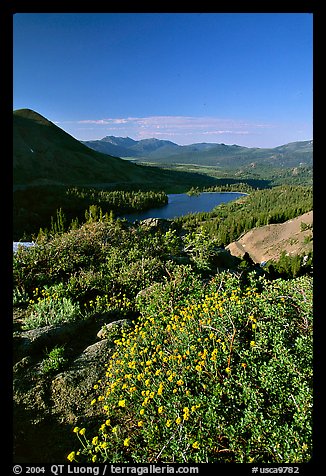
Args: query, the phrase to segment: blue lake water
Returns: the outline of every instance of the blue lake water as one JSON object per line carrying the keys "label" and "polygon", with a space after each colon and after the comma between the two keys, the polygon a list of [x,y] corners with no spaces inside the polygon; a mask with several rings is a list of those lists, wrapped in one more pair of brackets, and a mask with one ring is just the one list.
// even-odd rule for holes
{"label": "blue lake water", "polygon": [[35,243],[33,242],[13,242],[13,252],[16,252],[18,250],[18,246],[20,246],[20,245],[24,247],[27,247],[34,246]]}
{"label": "blue lake water", "polygon": [[[247,194],[238,192],[203,192],[199,195],[175,194],[168,194],[168,204],[163,207],[150,209],[144,212],[123,215],[123,217],[132,222],[149,218],[155,218],[172,219],[191,213],[204,212],[208,212],[218,205],[235,200]],[[13,242],[13,251],[16,252],[19,245],[26,247],[33,246],[34,242]]]}
{"label": "blue lake water", "polygon": [[209,212],[219,204],[229,202],[247,194],[238,192],[203,192],[199,195],[194,195],[190,196],[186,194],[168,194],[168,204],[163,207],[150,209],[144,212],[122,215],[130,221],[141,220],[148,218],[154,218],[173,219],[190,213],[203,212]]}

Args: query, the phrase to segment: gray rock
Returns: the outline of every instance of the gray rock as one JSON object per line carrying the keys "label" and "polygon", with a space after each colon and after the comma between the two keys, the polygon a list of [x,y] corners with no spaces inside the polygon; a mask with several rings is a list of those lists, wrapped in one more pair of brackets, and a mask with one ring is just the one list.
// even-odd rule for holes
{"label": "gray rock", "polygon": [[115,321],[114,321],[110,323],[106,324],[101,328],[97,334],[98,339],[107,339],[112,340],[113,338],[117,338],[123,328],[131,326],[131,321],[128,319],[123,319]]}
{"label": "gray rock", "polygon": [[148,218],[140,221],[140,225],[146,227],[150,228],[154,230],[160,230],[163,232],[167,232],[171,227],[171,223],[169,220],[158,218]]}
{"label": "gray rock", "polygon": [[60,373],[52,380],[51,387],[51,395],[54,406],[53,411],[60,414],[62,419],[67,423],[75,424],[80,416],[84,418],[96,415],[96,407],[89,404],[96,394],[94,387],[105,375],[106,371],[106,366],[113,351],[113,346],[107,338],[87,347],[71,364],[68,370]]}
{"label": "gray rock", "polygon": [[87,323],[81,320],[82,321],[75,321],[71,323],[66,323],[59,325],[52,325],[25,331],[15,333],[13,340],[13,349],[14,361],[16,362],[26,355],[31,355],[39,353],[46,348],[51,348],[57,345],[62,345],[72,340],[76,339],[76,335],[85,327]]}

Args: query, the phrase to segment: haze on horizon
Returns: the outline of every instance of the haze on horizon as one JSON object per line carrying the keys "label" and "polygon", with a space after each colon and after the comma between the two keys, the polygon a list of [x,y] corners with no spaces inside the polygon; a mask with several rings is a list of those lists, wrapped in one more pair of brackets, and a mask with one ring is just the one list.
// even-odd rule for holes
{"label": "haze on horizon", "polygon": [[41,114],[79,140],[97,140],[110,135],[138,140],[152,137],[171,141],[181,145],[203,142],[234,144],[250,147],[275,147],[286,143],[312,139],[312,45],[313,15],[305,13],[83,13],[20,13],[14,15],[14,109],[29,108]]}

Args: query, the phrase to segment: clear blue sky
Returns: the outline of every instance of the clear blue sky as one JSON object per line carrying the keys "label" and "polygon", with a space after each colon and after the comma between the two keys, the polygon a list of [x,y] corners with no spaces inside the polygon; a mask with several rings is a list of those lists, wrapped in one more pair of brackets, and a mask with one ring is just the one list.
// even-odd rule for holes
{"label": "clear blue sky", "polygon": [[272,147],[298,140],[312,139],[313,47],[313,15],[306,13],[127,13],[71,14],[21,13],[14,15],[14,74],[13,97],[14,109],[29,108],[38,112],[79,140],[99,139],[111,135],[140,139],[154,137],[184,144],[199,142],[213,142],[258,147]]}

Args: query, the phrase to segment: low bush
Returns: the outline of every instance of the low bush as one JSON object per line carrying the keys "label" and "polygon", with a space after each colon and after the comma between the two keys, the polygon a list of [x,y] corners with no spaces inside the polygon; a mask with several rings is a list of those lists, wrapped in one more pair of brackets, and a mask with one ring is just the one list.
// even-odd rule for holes
{"label": "low bush", "polygon": [[50,325],[57,324],[74,320],[81,316],[79,304],[74,302],[69,298],[62,296],[63,286],[59,285],[51,288],[45,288],[39,293],[38,287],[34,291],[34,299],[29,300],[30,308],[29,313],[24,320],[22,328],[28,330]]}
{"label": "low bush", "polygon": [[53,373],[61,369],[64,364],[65,364],[67,360],[64,355],[65,351],[64,347],[59,347],[57,346],[53,348],[43,360],[41,364],[41,372],[44,374],[48,374]]}

